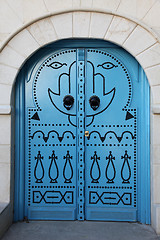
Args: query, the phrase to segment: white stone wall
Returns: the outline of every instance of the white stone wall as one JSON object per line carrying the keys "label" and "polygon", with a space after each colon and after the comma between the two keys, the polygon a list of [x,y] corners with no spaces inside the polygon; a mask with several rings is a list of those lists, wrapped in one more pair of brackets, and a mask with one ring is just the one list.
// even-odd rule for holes
{"label": "white stone wall", "polygon": [[11,92],[17,74],[26,59],[35,51],[45,44],[55,41],[59,39],[76,37],[95,38],[103,39],[111,41],[123,47],[137,59],[144,69],[147,75],[151,89],[151,173],[152,217],[152,226],[160,233],[160,139],[160,59],[160,0],[0,0],[0,183],[0,202],[9,202],[10,198],[10,169],[11,117],[10,113],[11,105]]}

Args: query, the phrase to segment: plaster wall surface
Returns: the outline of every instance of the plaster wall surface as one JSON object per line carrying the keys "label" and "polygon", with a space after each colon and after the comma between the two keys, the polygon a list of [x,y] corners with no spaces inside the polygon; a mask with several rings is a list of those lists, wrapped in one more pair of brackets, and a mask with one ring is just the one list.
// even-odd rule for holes
{"label": "plaster wall surface", "polygon": [[160,84],[160,0],[63,0],[0,0],[0,97],[0,179],[2,184],[0,186],[0,202],[5,203],[10,201],[10,182],[11,156],[10,152],[11,146],[11,108],[13,107],[11,101],[11,94],[15,79],[18,72],[27,58],[42,46],[60,39],[77,37],[94,38],[102,39],[113,42],[121,46],[133,55],[142,66],[148,78],[151,91],[151,196],[152,200],[151,207],[152,211],[151,215],[152,219],[152,225],[160,235],[160,193],[159,189],[160,175]]}

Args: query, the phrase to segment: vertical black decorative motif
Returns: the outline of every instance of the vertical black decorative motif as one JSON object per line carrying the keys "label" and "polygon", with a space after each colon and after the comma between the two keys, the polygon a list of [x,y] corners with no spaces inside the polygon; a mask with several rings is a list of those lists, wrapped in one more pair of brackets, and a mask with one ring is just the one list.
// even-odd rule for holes
{"label": "vertical black decorative motif", "polygon": [[121,171],[121,176],[123,180],[122,184],[123,183],[130,183],[129,180],[131,177],[131,170],[128,160],[131,159],[131,156],[129,156],[126,149],[124,156],[121,156],[121,159],[125,159],[124,160]]}
{"label": "vertical black decorative motif", "polygon": [[62,157],[65,159],[66,159],[63,171],[63,176],[65,180],[65,183],[72,183],[71,178],[72,180],[73,174],[73,168],[70,160],[72,159],[72,155],[71,157],[68,150],[66,156]]}
{"label": "vertical black decorative motif", "polygon": [[49,178],[51,179],[50,183],[57,183],[57,179],[59,175],[59,172],[58,167],[56,162],[57,156],[56,157],[55,152],[53,149],[53,152],[51,156],[49,156],[49,159],[51,159],[51,161],[48,174],[49,174]]}
{"label": "vertical black decorative motif", "polygon": [[90,175],[92,179],[92,183],[99,183],[98,180],[100,179],[101,173],[98,161],[99,159],[100,161],[100,157],[98,157],[96,152],[95,150],[93,157],[91,157],[91,160],[93,160],[92,165],[90,171]]}
{"label": "vertical black decorative motif", "polygon": [[44,174],[44,169],[42,161],[43,157],[43,155],[42,157],[40,151],[38,151],[38,153],[36,157],[35,156],[35,160],[37,160],[34,171],[34,175],[36,179],[36,183],[43,183],[42,178],[43,180]]}
{"label": "vertical black decorative motif", "polygon": [[106,160],[108,160],[108,164],[107,165],[105,174],[108,181],[106,182],[109,183],[114,183],[114,181],[113,181],[115,178],[116,174],[116,170],[114,165],[113,160],[115,160],[115,156],[114,158],[111,151],[110,150],[109,155],[110,156],[106,157]]}

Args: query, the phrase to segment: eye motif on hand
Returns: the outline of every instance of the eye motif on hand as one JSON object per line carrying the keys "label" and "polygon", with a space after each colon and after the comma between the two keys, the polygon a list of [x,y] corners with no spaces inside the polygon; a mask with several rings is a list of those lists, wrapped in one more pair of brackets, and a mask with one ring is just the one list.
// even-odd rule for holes
{"label": "eye motif on hand", "polygon": [[110,70],[110,69],[118,67],[118,65],[114,65],[113,63],[109,62],[105,62],[102,64],[97,65],[97,67],[101,67],[105,69]]}
{"label": "eye motif on hand", "polygon": [[50,67],[54,69],[58,69],[65,65],[66,66],[68,65],[65,63],[55,62],[53,62],[49,65],[47,66]]}

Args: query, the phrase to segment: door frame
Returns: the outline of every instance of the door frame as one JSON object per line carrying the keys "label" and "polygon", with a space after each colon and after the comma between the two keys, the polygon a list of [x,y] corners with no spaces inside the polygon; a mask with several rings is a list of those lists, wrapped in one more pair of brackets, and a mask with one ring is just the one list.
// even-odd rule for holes
{"label": "door frame", "polygon": [[[98,48],[113,48],[122,49],[122,48],[116,45],[109,42],[103,40],[87,39],[68,39],[66,40],[61,40],[46,46],[37,51],[34,55],[29,58],[20,71],[17,77],[15,85],[15,152],[15,178],[14,201],[14,221],[23,220],[25,216],[24,209],[24,203],[25,193],[24,189],[25,183],[25,107],[24,109],[25,101],[25,80],[31,77],[32,74],[38,66],[41,61],[50,50],[55,51],[62,48],[89,48],[93,47]],[[142,82],[142,86],[141,93],[143,95],[141,99],[145,99],[141,103],[143,119],[141,117],[140,124],[140,128],[141,140],[142,144],[138,145],[140,146],[138,159],[142,160],[138,162],[137,169],[142,170],[140,171],[138,170],[137,182],[141,181],[137,185],[138,191],[138,195],[142,196],[138,198],[138,220],[142,223],[150,224],[151,219],[150,218],[150,203],[151,205],[150,196],[150,90],[147,78],[141,66],[139,64],[139,78]],[[124,53],[129,54],[123,49]]]}

